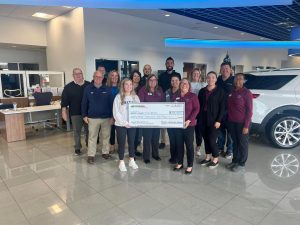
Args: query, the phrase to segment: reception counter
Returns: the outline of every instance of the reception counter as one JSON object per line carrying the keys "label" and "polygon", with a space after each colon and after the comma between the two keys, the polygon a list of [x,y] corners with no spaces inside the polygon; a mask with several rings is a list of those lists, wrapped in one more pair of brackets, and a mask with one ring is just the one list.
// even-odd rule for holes
{"label": "reception counter", "polygon": [[27,124],[32,124],[36,123],[45,122],[49,120],[55,120],[57,127],[61,127],[60,120],[61,116],[60,111],[61,113],[61,107],[59,103],[54,105],[39,106],[19,108],[16,110],[0,110],[0,129],[1,135],[7,142],[11,142],[18,141],[26,139],[25,126]]}

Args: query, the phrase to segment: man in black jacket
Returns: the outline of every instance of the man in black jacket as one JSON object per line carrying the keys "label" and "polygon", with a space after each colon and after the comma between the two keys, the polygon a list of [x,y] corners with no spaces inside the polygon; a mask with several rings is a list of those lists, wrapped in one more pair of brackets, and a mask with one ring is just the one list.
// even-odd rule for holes
{"label": "man in black jacket", "polygon": [[[181,79],[181,75],[174,70],[174,60],[172,57],[168,57],[165,62],[166,70],[165,72],[160,74],[159,76],[158,83],[161,88],[162,88],[164,93],[171,87],[171,79],[174,75],[175,76],[179,78],[180,81]],[[161,149],[165,148],[166,130],[167,129],[161,129],[161,142],[159,146],[160,150]]]}
{"label": "man in black jacket", "polygon": [[[228,126],[227,109],[225,109],[221,125],[217,143],[218,143],[219,150],[221,151],[221,156],[222,154],[225,158],[230,159],[232,158],[233,144],[232,139],[230,135],[228,130]],[[223,89],[225,93],[225,101],[227,102],[228,95],[230,94],[233,88],[234,75],[233,77],[232,72],[231,63],[229,62],[223,62],[221,65],[220,73],[221,73],[217,80],[217,86]],[[226,142],[226,154],[225,151],[225,140]],[[225,106],[227,105],[226,103]]]}
{"label": "man in black jacket", "polygon": [[[83,125],[84,127],[86,144],[87,144],[88,134],[88,125],[83,122],[83,118],[81,114],[81,103],[85,87],[90,83],[84,80],[83,73],[80,68],[73,68],[73,78],[74,80],[66,85],[62,93],[61,103],[62,111],[62,117],[66,122],[69,116],[71,120],[74,134],[75,150],[76,156],[81,154],[81,132]],[[70,113],[68,117],[68,112]]]}
{"label": "man in black jacket", "polygon": [[174,64],[174,59],[172,57],[168,57],[165,62],[166,70],[165,72],[158,75],[159,77],[158,83],[161,88],[162,88],[164,92],[170,88],[171,84],[171,79],[173,76],[177,76],[180,80],[181,79],[181,75],[173,70]]}
{"label": "man in black jacket", "polygon": [[144,65],[143,70],[143,77],[141,78],[140,85],[141,87],[145,86],[148,78],[152,73],[152,69],[150,65],[149,64],[145,64],[147,65]]}

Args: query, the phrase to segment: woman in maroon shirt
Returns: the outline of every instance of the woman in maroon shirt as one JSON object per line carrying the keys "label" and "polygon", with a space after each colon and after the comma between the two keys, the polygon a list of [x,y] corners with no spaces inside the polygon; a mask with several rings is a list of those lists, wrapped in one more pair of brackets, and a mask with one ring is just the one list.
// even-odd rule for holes
{"label": "woman in maroon shirt", "polygon": [[235,75],[234,82],[234,88],[229,95],[227,104],[228,112],[229,131],[232,137],[233,141],[233,158],[231,163],[225,166],[230,170],[237,172],[244,169],[245,164],[247,160],[248,154],[248,140],[249,128],[253,112],[253,104],[252,93],[248,89],[244,87],[245,78],[243,73],[239,73]]}
{"label": "woman in maroon shirt", "polygon": [[176,129],[176,141],[178,156],[178,164],[174,167],[174,171],[178,171],[183,168],[184,150],[184,143],[185,143],[187,158],[187,167],[184,174],[191,174],[193,165],[194,157],[194,144],[193,146],[194,138],[194,131],[196,123],[196,118],[200,109],[199,101],[198,100],[197,95],[191,92],[191,83],[185,78],[180,81],[180,92],[176,95],[173,96],[173,101],[181,102],[185,102],[185,121],[183,129]]}
{"label": "woman in maroon shirt", "polygon": [[[159,145],[160,129],[158,128],[144,128],[142,129],[143,137],[143,157],[145,164],[150,163],[150,154],[152,151],[152,158],[158,161],[160,160],[158,149]],[[141,103],[142,102],[164,102],[165,100],[165,96],[162,90],[158,85],[158,81],[156,76],[153,74],[148,77],[148,78],[145,86],[141,88],[138,94]]]}

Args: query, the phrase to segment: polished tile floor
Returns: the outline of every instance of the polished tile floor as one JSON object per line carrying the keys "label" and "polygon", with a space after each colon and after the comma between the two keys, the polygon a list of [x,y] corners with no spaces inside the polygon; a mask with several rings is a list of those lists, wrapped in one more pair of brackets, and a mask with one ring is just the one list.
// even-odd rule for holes
{"label": "polished tile floor", "polygon": [[196,162],[192,175],[188,176],[180,172],[173,172],[168,162],[168,148],[161,150],[162,162],[153,161],[146,165],[140,159],[136,160],[140,168],[136,171],[128,169],[128,173],[120,173],[117,168],[117,154],[110,160],[106,161],[98,155],[95,165],[88,165],[86,161],[86,155],[78,156],[73,155],[72,133],[66,133],[55,130],[41,130],[35,134],[31,134],[26,141],[11,143],[7,144],[4,140],[0,138],[0,225],[46,225],[50,224],[67,225],[131,225],[135,224],[146,225],[171,225],[175,224],[182,225],[249,225],[253,224],[268,225],[300,225],[300,174],[299,170],[300,148],[286,151],[272,148],[257,138],[252,137],[250,142],[249,157],[245,173],[234,173],[227,171],[224,166],[230,161],[222,158],[219,167],[213,170],[202,167]]}

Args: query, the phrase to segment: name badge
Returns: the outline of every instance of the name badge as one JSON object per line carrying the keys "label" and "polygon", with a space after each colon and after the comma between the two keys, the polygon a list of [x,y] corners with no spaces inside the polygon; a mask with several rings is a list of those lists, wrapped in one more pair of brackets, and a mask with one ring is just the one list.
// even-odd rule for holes
{"label": "name badge", "polygon": [[154,95],[152,93],[148,92],[148,95],[150,96]]}
{"label": "name badge", "polygon": [[175,101],[176,100],[180,100],[180,97],[176,97]]}
{"label": "name badge", "polygon": [[106,94],[108,92],[103,91],[105,92],[102,92],[102,94]]}

